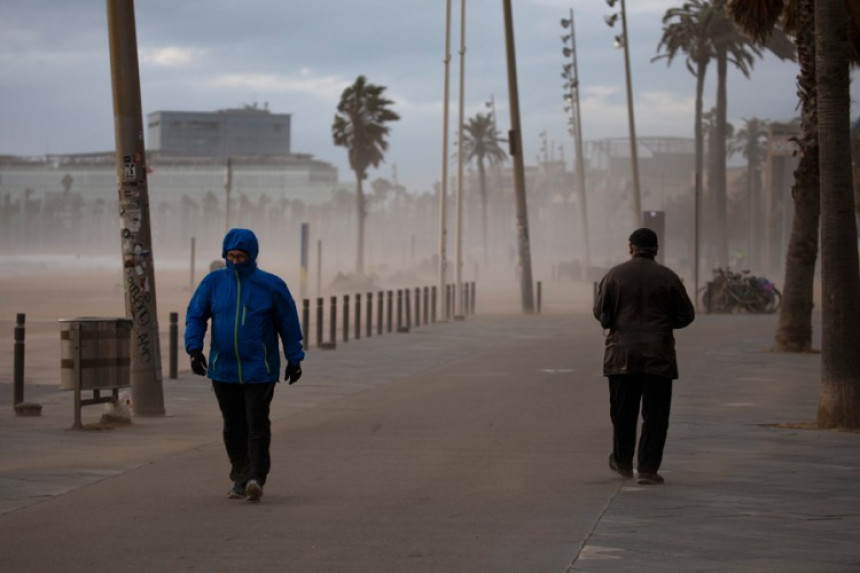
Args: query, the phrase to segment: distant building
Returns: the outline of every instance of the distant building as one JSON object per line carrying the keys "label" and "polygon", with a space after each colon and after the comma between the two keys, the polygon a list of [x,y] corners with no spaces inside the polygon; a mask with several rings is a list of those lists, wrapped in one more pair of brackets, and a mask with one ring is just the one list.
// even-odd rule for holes
{"label": "distant building", "polygon": [[272,114],[266,107],[247,106],[243,108],[219,110],[214,112],[169,111],[157,111],[147,115],[147,149],[157,156],[224,159],[234,157],[285,156],[291,154],[291,114]]}
{"label": "distant building", "polygon": [[[235,200],[243,196],[254,201],[264,197],[275,200],[299,200],[307,204],[319,204],[330,200],[339,188],[337,168],[310,155],[291,152],[291,114],[276,114],[255,105],[209,112],[179,111],[157,111],[147,115],[148,133],[146,141],[149,193],[152,202],[177,200],[185,195],[198,202],[210,193],[223,198],[225,190],[225,172],[228,158],[231,165],[231,187]],[[28,189],[36,201],[71,184],[87,200],[116,200],[116,165],[113,151],[26,157],[0,156],[0,201],[7,192],[14,198]]]}

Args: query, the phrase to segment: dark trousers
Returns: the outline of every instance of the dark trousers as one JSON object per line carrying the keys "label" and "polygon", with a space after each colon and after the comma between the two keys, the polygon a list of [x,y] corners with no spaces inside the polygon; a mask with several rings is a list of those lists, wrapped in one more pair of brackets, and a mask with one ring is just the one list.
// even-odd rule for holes
{"label": "dark trousers", "polygon": [[609,375],[610,401],[610,415],[613,426],[613,453],[619,466],[632,469],[638,422],[641,402],[642,420],[641,434],[638,445],[637,469],[642,473],[656,473],[661,465],[669,422],[673,381],[669,378],[645,374]]}
{"label": "dark trousers", "polygon": [[225,383],[213,381],[213,386],[223,418],[223,439],[231,466],[230,479],[244,484],[250,479],[256,479],[260,485],[264,484],[270,468],[270,458],[271,426],[269,416],[270,406],[273,396],[275,383]]}

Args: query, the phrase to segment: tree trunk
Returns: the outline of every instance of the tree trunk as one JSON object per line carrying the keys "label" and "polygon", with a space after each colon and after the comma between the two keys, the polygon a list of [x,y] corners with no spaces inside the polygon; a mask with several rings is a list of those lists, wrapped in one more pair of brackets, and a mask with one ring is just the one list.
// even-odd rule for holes
{"label": "tree trunk", "polygon": [[[701,220],[700,211],[701,193],[704,159],[704,140],[702,120],[703,112],[703,98],[705,77],[707,68],[707,63],[700,61],[697,65],[694,130],[695,144],[695,162],[694,215],[694,235],[693,250],[694,272],[694,288],[699,289],[699,260],[700,252]],[[698,297],[697,291],[693,296]]]}
{"label": "tree trunk", "polygon": [[479,179],[481,202],[482,232],[483,252],[485,266],[488,261],[488,216],[487,212],[488,208],[488,203],[486,179],[486,172],[482,157],[479,156],[477,160]]}
{"label": "tree trunk", "polygon": [[727,190],[726,179],[727,99],[726,91],[728,60],[725,47],[720,47],[716,56],[717,65],[717,92],[716,103],[714,148],[710,152],[713,156],[712,192],[715,198],[715,253],[717,265],[721,267],[727,266],[728,262]]}
{"label": "tree trunk", "polygon": [[357,245],[356,268],[356,272],[359,276],[364,274],[364,247],[365,237],[366,203],[363,191],[361,174],[356,173],[356,199],[357,221]]}
{"label": "tree trunk", "polygon": [[813,0],[802,0],[802,4],[798,11],[800,19],[796,41],[800,71],[798,75],[798,90],[802,105],[800,147],[800,160],[795,173],[795,181],[792,193],[795,206],[794,217],[787,250],[782,304],[775,336],[774,350],[780,352],[806,352],[812,348],[812,317],[815,267],[817,255],[820,205],[819,200],[819,169],[818,128],[815,73],[815,50]]}
{"label": "tree trunk", "polygon": [[860,319],[858,296],[860,289],[860,275],[858,270],[857,229],[854,215],[850,149],[850,107],[847,15],[843,0],[816,0],[815,5],[816,31],[816,75],[818,90],[818,107],[821,174],[822,248],[822,378],[819,391],[818,420],[819,427],[837,427],[860,428],[860,339],[856,332]]}

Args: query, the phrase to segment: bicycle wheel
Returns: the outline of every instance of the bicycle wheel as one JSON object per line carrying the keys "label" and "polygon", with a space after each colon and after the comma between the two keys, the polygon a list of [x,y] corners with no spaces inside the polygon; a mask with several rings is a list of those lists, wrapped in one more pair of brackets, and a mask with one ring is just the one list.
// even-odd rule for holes
{"label": "bicycle wheel", "polygon": [[711,290],[706,286],[699,289],[699,298],[701,302],[703,308],[709,313],[713,312],[711,305]]}
{"label": "bicycle wheel", "polygon": [[782,297],[780,291],[774,286],[772,289],[772,298],[764,312],[773,313],[777,311],[781,307],[781,303]]}

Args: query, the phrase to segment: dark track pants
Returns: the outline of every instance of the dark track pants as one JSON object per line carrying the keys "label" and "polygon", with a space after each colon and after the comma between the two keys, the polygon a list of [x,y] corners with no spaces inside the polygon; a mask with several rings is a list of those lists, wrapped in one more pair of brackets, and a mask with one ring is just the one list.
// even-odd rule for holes
{"label": "dark track pants", "polygon": [[270,458],[271,426],[269,416],[270,406],[273,396],[275,383],[225,383],[213,381],[213,386],[223,418],[223,439],[231,466],[230,479],[244,484],[250,479],[256,479],[260,485],[264,484],[270,468]]}
{"label": "dark track pants", "polygon": [[641,435],[638,446],[637,469],[644,473],[656,473],[661,465],[669,422],[673,381],[669,378],[644,374],[609,375],[610,403],[610,415],[613,426],[613,452],[618,464],[623,467],[632,468],[640,407],[641,402],[642,420]]}

